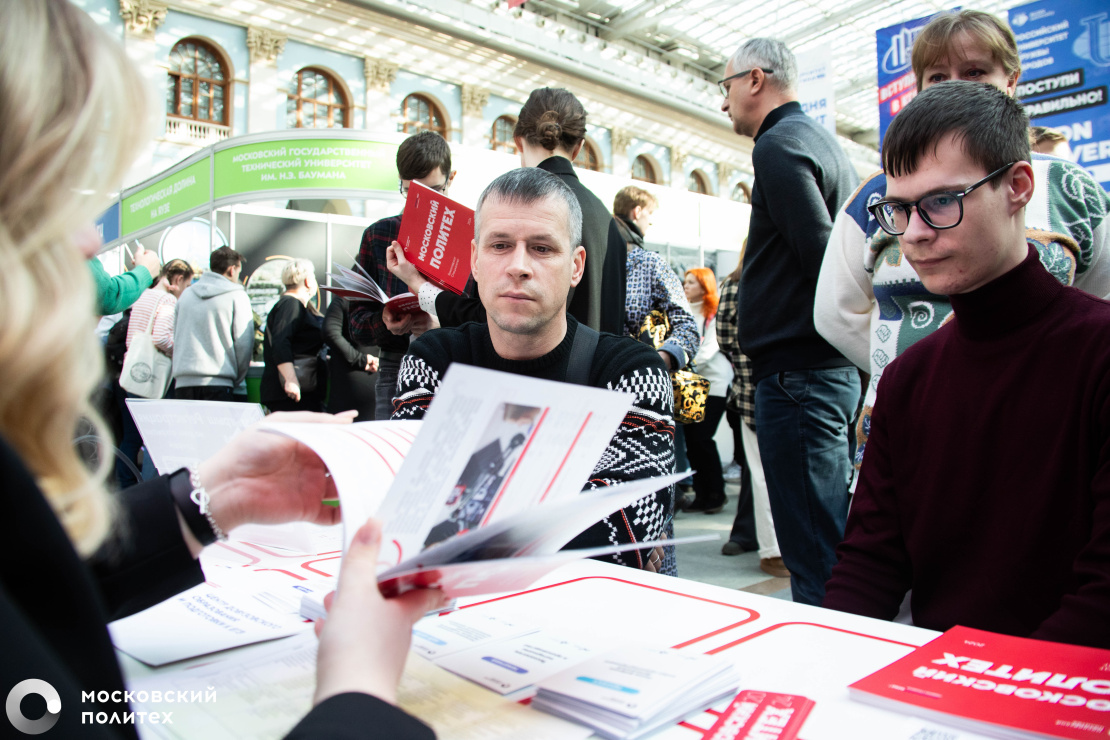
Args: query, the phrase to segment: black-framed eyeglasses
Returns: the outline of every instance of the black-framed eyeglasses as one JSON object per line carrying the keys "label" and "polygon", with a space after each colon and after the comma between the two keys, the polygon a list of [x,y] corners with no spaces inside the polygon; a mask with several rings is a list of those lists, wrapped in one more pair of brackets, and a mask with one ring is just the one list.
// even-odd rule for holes
{"label": "black-framed eyeglasses", "polygon": [[[426,186],[438,193],[445,194],[447,189],[448,183],[444,183],[436,186]],[[399,182],[399,193],[406,196],[409,188],[405,186],[403,182]]]}
{"label": "black-framed eyeglasses", "polygon": [[963,199],[974,190],[1007,172],[1017,162],[1010,162],[962,191],[944,191],[927,195],[914,202],[906,202],[884,199],[868,207],[869,211],[884,231],[893,236],[903,235],[908,227],[912,209],[916,208],[923,221],[933,229],[940,230],[953,228],[961,223],[963,216]]}
{"label": "black-framed eyeglasses", "polygon": [[741,78],[746,76],[756,69],[759,69],[766,74],[773,74],[775,70],[764,68],[752,68],[735,74],[718,81],[719,89],[723,97],[728,97],[728,89],[725,85],[725,83],[735,79]]}

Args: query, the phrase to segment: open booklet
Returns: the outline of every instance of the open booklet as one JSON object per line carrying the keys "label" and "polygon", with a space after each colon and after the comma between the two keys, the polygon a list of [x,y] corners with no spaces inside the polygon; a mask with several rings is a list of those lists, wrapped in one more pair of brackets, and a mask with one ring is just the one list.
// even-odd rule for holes
{"label": "open booklet", "polygon": [[344,552],[365,520],[372,515],[384,522],[379,585],[388,596],[421,587],[439,587],[451,597],[520,589],[569,560],[625,550],[648,548],[660,543],[639,543],[588,550],[559,551],[575,536],[606,516],[682,478],[674,475],[583,491],[588,478],[631,405],[631,395],[452,364],[423,422],[371,422],[349,425],[274,423],[265,428],[297,439],[315,451],[329,469],[338,490],[343,513]]}
{"label": "open booklet", "polygon": [[320,286],[320,289],[354,301],[368,301],[390,306],[397,313],[421,313],[418,298],[410,291],[390,297],[356,261],[357,272],[346,268],[338,263],[332,263],[338,272],[326,274],[337,285],[329,286]]}

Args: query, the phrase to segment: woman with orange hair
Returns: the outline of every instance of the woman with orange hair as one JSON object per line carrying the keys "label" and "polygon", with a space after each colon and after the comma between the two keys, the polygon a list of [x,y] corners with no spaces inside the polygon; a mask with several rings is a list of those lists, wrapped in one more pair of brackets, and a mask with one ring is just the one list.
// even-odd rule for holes
{"label": "woman with orange hair", "polygon": [[684,426],[688,460],[695,472],[693,483],[696,498],[683,510],[688,511],[703,511],[708,514],[720,512],[727,502],[720,456],[713,438],[725,410],[725,399],[733,374],[731,363],[721,352],[716,336],[716,315],[719,299],[715,276],[709,268],[700,267],[686,270],[684,289],[698,323],[703,341],[694,359],[695,371],[711,382],[703,421]]}

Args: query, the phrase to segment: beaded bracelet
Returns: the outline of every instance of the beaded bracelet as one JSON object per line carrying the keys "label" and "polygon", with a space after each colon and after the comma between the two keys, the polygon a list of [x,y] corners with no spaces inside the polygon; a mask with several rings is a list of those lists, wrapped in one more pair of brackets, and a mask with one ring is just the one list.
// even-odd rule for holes
{"label": "beaded bracelet", "polygon": [[209,506],[210,498],[200,479],[198,471],[194,468],[189,467],[178,470],[170,476],[170,489],[175,503],[190,530],[202,546],[206,546],[218,540],[227,540],[226,535],[211,515]]}

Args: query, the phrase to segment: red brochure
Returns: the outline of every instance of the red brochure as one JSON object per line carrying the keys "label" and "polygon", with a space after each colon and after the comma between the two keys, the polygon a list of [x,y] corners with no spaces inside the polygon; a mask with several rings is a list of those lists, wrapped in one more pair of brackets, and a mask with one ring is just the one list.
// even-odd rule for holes
{"label": "red brochure", "polygon": [[462,294],[470,275],[469,267],[470,263],[471,243],[474,238],[474,211],[413,180],[409,189],[398,237],[407,259],[430,281],[457,294]]}
{"label": "red brochure", "polygon": [[1016,738],[1105,738],[1110,731],[1110,650],[1083,647],[1003,635],[958,626],[897,661],[848,687],[853,699],[997,737]]}

